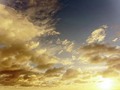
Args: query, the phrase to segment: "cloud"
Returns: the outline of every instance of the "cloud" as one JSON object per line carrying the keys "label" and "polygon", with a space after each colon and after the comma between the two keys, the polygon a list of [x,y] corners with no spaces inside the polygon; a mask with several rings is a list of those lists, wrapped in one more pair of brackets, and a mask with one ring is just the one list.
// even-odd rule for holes
{"label": "cloud", "polygon": [[119,75],[119,73],[117,72],[111,68],[112,69],[108,69],[100,73],[104,78],[111,78],[116,77],[116,79]]}
{"label": "cloud", "polygon": [[60,54],[64,51],[68,52],[69,53],[73,52],[74,46],[75,45],[74,42],[70,41],[66,39],[64,40],[59,39],[56,41],[57,45],[61,45],[62,46],[62,50],[58,53]]}
{"label": "cloud", "polygon": [[73,69],[68,69],[65,73],[62,78],[64,80],[70,79],[77,78],[77,76],[81,73],[77,70]]}
{"label": "cloud", "polygon": [[97,29],[91,33],[91,37],[90,35],[86,41],[88,44],[95,43],[96,42],[100,42],[104,40],[106,36],[106,35],[105,31],[107,27],[108,26],[104,25],[103,26]]}
{"label": "cloud", "polygon": [[80,50],[81,54],[80,55],[80,60],[84,61],[88,63],[97,65],[101,64],[107,67],[106,68],[106,69],[99,71],[98,70],[98,75],[100,75],[104,77],[116,77],[117,79],[117,74],[119,77],[120,68],[119,70],[120,60],[120,48],[116,46],[112,46],[105,44],[98,44],[94,43],[96,44],[91,44],[81,47]]}
{"label": "cloud", "polygon": [[111,41],[116,42],[117,42],[119,38],[115,38]]}
{"label": "cloud", "polygon": [[[39,26],[36,26],[25,17],[12,8],[2,5],[0,5],[0,28],[0,84],[5,85],[22,85],[26,86],[28,85],[32,86],[36,85],[40,85],[40,83],[39,81],[42,74],[47,70],[47,72],[46,73],[51,70],[48,70],[46,69],[49,69],[55,66],[53,65],[56,64],[58,62],[57,57],[51,54],[45,49],[40,46],[43,43],[37,41],[36,38],[42,38],[43,36],[47,36],[57,34],[57,32],[52,29],[52,27],[48,29],[45,29],[41,24],[40,28]],[[46,23],[45,25],[47,25]]]}
{"label": "cloud", "polygon": [[63,66],[62,68],[56,68],[48,69],[45,73],[46,76],[57,76],[61,75],[61,74],[64,70]]}
{"label": "cloud", "polygon": [[[56,0],[51,0],[51,2],[48,1],[50,0],[37,1],[39,0],[7,0],[9,1],[2,0],[0,3],[6,4],[4,5],[0,5],[0,85],[13,86],[43,86],[47,87],[54,86],[64,85],[72,83],[72,84],[77,83],[87,83],[92,81],[98,75],[100,75],[104,77],[114,77],[118,75],[119,75],[120,69],[120,50],[119,46],[112,46],[105,43],[104,44],[100,43],[105,39],[106,35],[105,31],[108,27],[105,25],[92,32],[92,33],[88,38],[86,41],[88,43],[85,45],[80,47],[79,52],[77,49],[76,51],[75,43],[67,39],[63,40],[59,39],[50,40],[49,36],[53,36],[61,33],[55,31],[54,22],[53,16],[58,9],[58,1]],[[89,73],[85,70],[84,69],[80,71],[79,69],[82,67],[84,68],[84,62],[86,65],[85,67],[95,65],[100,65],[105,66],[104,70],[100,70],[94,69],[93,70],[89,69]],[[68,57],[64,59],[63,53],[66,57],[68,54]],[[25,8],[24,6],[25,3]],[[19,5],[18,7],[16,6]],[[62,57],[59,56],[61,55]]]}
{"label": "cloud", "polygon": [[[57,11],[53,11],[57,2],[54,0],[49,3],[48,2],[48,0],[42,1],[38,3],[40,3],[39,7],[33,5],[33,4],[37,4],[37,0],[30,1],[29,4],[35,6],[33,7],[28,7],[25,11],[19,7],[17,8],[13,8],[15,3],[14,0],[12,0],[8,2],[3,2],[5,5],[0,4],[0,32],[0,85],[11,86],[47,86],[45,87],[50,86],[60,85],[62,82],[62,76],[67,69],[67,73],[69,71],[66,67],[66,64],[62,63],[62,58],[57,57],[55,54],[56,54],[56,50],[65,50],[62,52],[66,52],[71,53],[73,49],[74,45],[74,43],[68,40],[60,40],[59,43],[55,40],[55,46],[53,43],[47,44],[45,43],[47,42],[46,37],[53,35],[59,34],[59,32],[56,32],[51,22],[53,20],[52,17],[52,12],[56,12]],[[38,12],[44,15],[39,17],[38,17],[34,14]],[[76,74],[78,72],[76,71],[70,71],[72,72]],[[30,14],[31,10],[33,10],[33,14]],[[46,8],[47,7],[43,7],[47,5],[47,4],[50,5]],[[23,1],[21,0],[22,1],[16,3],[23,3]],[[49,8],[48,12],[46,12],[47,10],[45,9]],[[34,19],[39,18],[39,21]],[[75,78],[70,75],[69,77]],[[43,39],[45,41],[43,41],[39,39]],[[41,6],[42,4],[43,2],[43,6]],[[50,16],[47,15],[51,14],[50,15]]]}
{"label": "cloud", "polygon": [[[97,71],[96,75],[100,76],[98,75],[100,75],[104,77],[114,77],[118,78],[120,70],[119,68],[120,60],[120,50],[119,46],[113,46],[108,44],[104,42],[104,44],[101,43],[101,41],[103,41],[106,36],[105,30],[107,27],[108,26],[103,26],[103,27],[94,31],[93,32],[90,37],[86,40],[87,42],[87,44],[80,47],[79,54],[80,52],[79,56],[80,55],[79,57],[80,61],[85,62],[83,63],[88,63],[88,65],[94,65],[98,66],[101,65],[101,68],[103,66],[107,67],[102,70],[98,71]],[[118,39],[113,40],[115,41]],[[94,75],[92,74],[91,74],[92,76]]]}
{"label": "cloud", "polygon": [[98,44],[94,43],[96,44],[92,44],[84,46],[80,48],[81,55],[80,58],[85,60],[88,61],[92,62],[93,63],[100,63],[106,61],[109,57],[109,59],[113,57],[118,56],[120,51],[119,50],[117,47],[113,47],[106,44],[107,45],[103,44]]}

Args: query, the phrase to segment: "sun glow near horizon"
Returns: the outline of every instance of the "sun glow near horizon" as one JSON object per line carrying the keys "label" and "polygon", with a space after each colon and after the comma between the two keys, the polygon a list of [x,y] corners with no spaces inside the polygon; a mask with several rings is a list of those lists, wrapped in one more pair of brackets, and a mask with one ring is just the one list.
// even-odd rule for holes
{"label": "sun glow near horizon", "polygon": [[[48,0],[26,0],[26,5],[26,10],[22,10],[21,5],[25,0],[8,0],[8,2],[12,4],[9,7],[6,1],[6,5],[0,4],[0,90],[59,90],[120,90],[120,85],[119,87],[120,79],[120,49],[118,44],[120,40],[116,33],[120,33],[118,31],[114,33],[110,34],[107,29],[112,29],[107,26],[113,27],[110,25],[103,25],[97,28],[98,24],[96,24],[95,30],[87,31],[92,28],[88,27],[88,29],[85,26],[85,32],[80,31],[79,39],[78,37],[79,43],[75,39],[73,40],[66,37],[68,35],[62,35],[56,27],[56,23],[58,17],[53,15],[57,10],[55,9],[59,8],[59,0],[51,0],[51,2]],[[77,35],[73,33],[74,28],[71,28],[71,31],[64,31],[70,34],[70,38],[75,38]],[[16,5],[20,5],[20,9],[16,9]],[[86,23],[89,21],[85,19]],[[0,0],[1,2],[6,0]],[[63,25],[62,27],[67,28]],[[110,36],[115,35],[112,37]],[[83,34],[83,36],[80,35]],[[67,24],[70,25],[72,24]]]}
{"label": "sun glow near horizon", "polygon": [[115,84],[116,84],[115,80],[111,78],[101,78],[101,82],[98,84],[96,85],[98,86],[100,90],[113,90],[114,87],[115,89]]}

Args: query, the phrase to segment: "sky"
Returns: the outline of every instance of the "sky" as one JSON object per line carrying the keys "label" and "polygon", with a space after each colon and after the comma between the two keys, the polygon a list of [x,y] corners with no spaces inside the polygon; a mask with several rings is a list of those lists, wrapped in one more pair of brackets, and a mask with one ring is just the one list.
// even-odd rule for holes
{"label": "sky", "polygon": [[54,0],[0,0],[0,90],[21,90],[27,89],[32,90],[36,89],[47,90],[67,90],[65,89],[74,90],[90,90],[119,90],[120,77],[120,32],[119,28],[120,22],[120,10],[119,12],[120,5],[120,1],[116,0]]}
{"label": "sky", "polygon": [[[120,23],[120,10],[119,12],[120,5],[120,1],[118,0],[90,0],[61,0],[61,2],[63,6],[63,8],[59,11],[57,15],[61,19],[58,23],[57,26],[57,30],[61,32],[62,33],[61,37],[69,38],[71,40],[81,43],[83,43],[86,38],[93,30],[103,25],[108,25],[110,28],[111,32],[114,31],[112,32],[116,31],[111,29],[119,27]],[[70,31],[69,33],[67,32]],[[111,28],[112,27],[114,28]]]}

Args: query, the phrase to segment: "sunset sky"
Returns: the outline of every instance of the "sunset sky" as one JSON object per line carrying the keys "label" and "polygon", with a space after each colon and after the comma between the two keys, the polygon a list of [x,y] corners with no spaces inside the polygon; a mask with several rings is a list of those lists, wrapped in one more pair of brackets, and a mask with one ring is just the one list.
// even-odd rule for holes
{"label": "sunset sky", "polygon": [[[118,0],[91,0],[93,1],[87,0],[61,0],[63,7],[58,13],[58,17],[61,18],[61,19],[57,25],[57,30],[61,32],[62,34],[61,36],[80,43],[83,43],[88,35],[95,29],[101,26],[102,25],[108,25],[109,27],[109,31],[113,33],[117,33],[114,31],[120,31],[118,30],[120,23],[120,10],[119,12],[120,5],[120,1]],[[69,34],[68,32],[69,30]],[[113,34],[112,36],[114,36]]]}
{"label": "sunset sky", "polygon": [[0,0],[0,90],[47,90],[120,90],[120,45],[120,10],[119,12],[120,4],[120,0]]}

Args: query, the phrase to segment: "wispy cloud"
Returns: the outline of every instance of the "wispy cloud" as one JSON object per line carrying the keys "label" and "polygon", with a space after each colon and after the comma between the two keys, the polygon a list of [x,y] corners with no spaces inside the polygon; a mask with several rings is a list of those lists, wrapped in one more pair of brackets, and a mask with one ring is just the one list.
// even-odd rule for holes
{"label": "wispy cloud", "polygon": [[105,31],[107,27],[108,26],[104,25],[103,26],[97,29],[93,32],[92,31],[91,36],[89,36],[87,40],[85,41],[90,44],[93,43],[97,42],[101,42],[105,39],[106,35]]}
{"label": "wispy cloud", "polygon": [[[0,84],[8,86],[8,85],[19,86],[44,86],[46,87],[63,85],[68,84],[83,83],[94,82],[94,78],[95,78],[100,75],[100,76],[107,77],[114,77],[119,75],[120,67],[120,50],[119,46],[112,46],[105,43],[100,43],[103,42],[106,36],[106,32],[107,26],[105,25],[93,31],[86,41],[87,43],[82,46],[80,46],[79,50],[75,47],[75,43],[67,39],[64,40],[56,38],[57,39],[52,40],[48,37],[52,36],[60,34],[60,33],[55,31],[54,23],[55,21],[53,18],[54,13],[58,10],[58,1],[56,0],[50,0],[52,1],[46,0],[41,1],[35,0],[27,0],[30,2],[26,2],[23,0],[11,0],[7,1],[1,0],[0,2],[6,5],[0,5]],[[91,66],[93,65],[93,67],[96,71],[92,70],[86,71],[88,70],[81,69],[82,65]],[[94,68],[99,65],[100,66],[105,66],[106,68],[97,71],[97,68]],[[69,57],[65,58],[62,55],[65,54],[67,57],[67,53]],[[17,2],[20,6],[16,7]],[[25,7],[22,5],[24,4],[28,5]]]}

